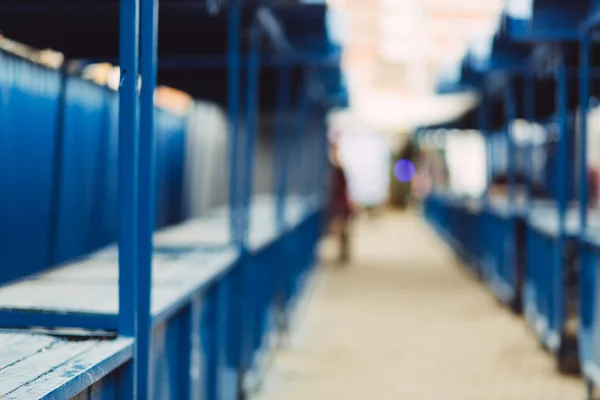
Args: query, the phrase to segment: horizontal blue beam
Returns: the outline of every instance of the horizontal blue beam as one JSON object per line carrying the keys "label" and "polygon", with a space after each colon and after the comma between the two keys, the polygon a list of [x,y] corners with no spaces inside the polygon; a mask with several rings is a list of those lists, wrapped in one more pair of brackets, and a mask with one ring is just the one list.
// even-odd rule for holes
{"label": "horizontal blue beam", "polygon": [[[335,68],[340,66],[341,60],[341,51],[336,51],[329,54],[296,54],[292,57],[268,56],[262,57],[260,61],[260,67],[304,66],[314,66],[330,68]],[[228,60],[226,55],[210,55],[206,56],[171,56],[161,57],[158,61],[158,67],[162,70],[188,70],[211,69],[223,69],[227,68]],[[96,59],[84,60],[84,64],[88,65],[98,63],[108,62],[115,65],[118,64],[116,60]],[[241,65],[247,65],[247,56],[240,56],[240,61]]]}

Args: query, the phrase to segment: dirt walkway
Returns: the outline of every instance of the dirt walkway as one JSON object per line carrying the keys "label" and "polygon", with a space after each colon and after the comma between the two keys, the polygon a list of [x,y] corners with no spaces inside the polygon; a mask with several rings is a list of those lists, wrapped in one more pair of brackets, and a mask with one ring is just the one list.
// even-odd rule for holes
{"label": "dirt walkway", "polygon": [[[522,320],[500,306],[482,286],[460,269],[449,251],[417,216],[395,213],[374,221],[364,221],[357,224],[355,234],[354,263],[344,270],[326,264],[316,279],[315,288],[288,344],[276,356],[258,400],[538,400],[584,400],[584,385],[580,380],[558,376],[552,358],[542,350]],[[327,241],[323,246],[324,259],[330,259],[335,248]]]}

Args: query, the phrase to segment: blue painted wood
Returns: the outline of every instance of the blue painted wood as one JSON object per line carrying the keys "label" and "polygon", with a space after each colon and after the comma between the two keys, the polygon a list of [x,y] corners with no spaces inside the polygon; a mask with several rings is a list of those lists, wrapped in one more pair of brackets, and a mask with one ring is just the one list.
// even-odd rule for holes
{"label": "blue painted wood", "polygon": [[[102,341],[70,342],[54,339],[55,343],[45,349],[43,353],[49,353],[49,364],[44,364],[41,351],[13,365],[18,369],[29,370],[32,365],[53,365],[46,370],[40,369],[26,376],[38,375],[5,396],[6,398],[20,399],[25,398],[48,399],[70,398],[79,394],[89,392],[89,398],[101,399],[105,398],[116,399],[115,371],[130,360],[132,356],[132,341],[128,339],[119,339]],[[63,359],[68,356],[73,355],[71,358]],[[5,370],[1,368],[0,373]]]}
{"label": "blue painted wood", "polygon": [[34,355],[57,342],[57,339],[48,336],[36,335],[29,337],[27,335],[19,334],[1,334],[0,337],[1,341],[0,356],[0,367],[3,368]]}
{"label": "blue painted wood", "polygon": [[[114,329],[118,312],[118,280],[116,254],[111,259],[105,254],[97,260],[92,256],[81,263],[66,264],[64,272],[61,268],[13,284],[0,289],[0,313],[3,317],[0,322],[3,327],[21,326],[72,327]],[[153,285],[152,294],[152,313],[153,325],[165,320],[189,303],[191,296],[202,291],[229,270],[239,257],[236,250],[230,248],[207,254],[201,252],[187,251],[178,259],[174,260],[159,256],[155,258],[153,269],[156,280]],[[76,269],[80,269],[81,273],[71,273]],[[78,300],[73,302],[74,294]]]}
{"label": "blue painted wood", "polygon": [[0,334],[0,338],[7,336],[1,340],[4,345],[10,345],[13,349],[12,353],[6,350],[5,356],[0,361],[0,397],[7,398],[70,398],[76,395],[118,368],[130,359],[132,355],[132,341],[125,339],[98,341],[91,340],[71,342],[43,335],[20,333],[18,334]]}
{"label": "blue painted wood", "polygon": [[[216,211],[207,217],[187,221],[180,225],[162,230],[155,235],[155,245],[159,247],[175,246],[180,247],[188,246],[213,247],[224,247],[233,241],[227,226],[226,209]],[[277,223],[275,217],[275,202],[272,197],[262,198],[255,196],[251,202],[252,206],[249,212],[250,223],[248,243],[249,249],[254,252],[266,246],[278,238]]]}

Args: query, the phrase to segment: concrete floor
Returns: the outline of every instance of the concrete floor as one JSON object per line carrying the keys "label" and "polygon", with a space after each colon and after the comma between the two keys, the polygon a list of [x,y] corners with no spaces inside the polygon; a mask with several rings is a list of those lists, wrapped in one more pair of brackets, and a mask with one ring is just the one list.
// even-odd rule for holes
{"label": "concrete floor", "polygon": [[354,228],[354,262],[343,269],[327,263],[335,251],[335,246],[327,240],[322,244],[325,264],[315,278],[314,288],[305,303],[305,307],[289,340],[276,355],[267,376],[266,383],[255,400],[399,400],[585,400],[584,383],[579,379],[560,376],[556,371],[554,360],[540,346],[523,321],[496,302],[486,289],[460,267],[451,253],[419,217],[411,214],[390,213],[375,221],[359,221]]}

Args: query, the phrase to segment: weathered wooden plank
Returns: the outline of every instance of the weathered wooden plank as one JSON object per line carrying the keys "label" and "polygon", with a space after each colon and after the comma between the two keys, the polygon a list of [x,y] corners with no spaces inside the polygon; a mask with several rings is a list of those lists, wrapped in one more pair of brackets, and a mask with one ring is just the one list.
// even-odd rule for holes
{"label": "weathered wooden plank", "polygon": [[9,334],[0,336],[8,336],[0,344],[0,371],[50,346],[58,340],[48,336],[40,335],[18,334]]}
{"label": "weathered wooden plank", "polygon": [[154,242],[156,246],[180,245],[228,246],[232,241],[229,226],[229,222],[227,218],[200,218],[188,221],[182,224],[157,232],[154,236]]}
{"label": "weathered wooden plank", "polygon": [[63,341],[57,341],[43,351],[38,351],[33,355],[7,367],[0,370],[0,396],[9,394],[24,385],[35,380],[50,371],[66,363],[74,357],[90,349],[95,345],[94,341],[69,342]]}
{"label": "weathered wooden plank", "polygon": [[[118,308],[118,284],[101,284],[36,280],[29,280],[8,286],[0,290],[0,309],[34,310],[41,311],[51,311],[59,313],[67,313],[71,312],[95,314],[117,314]],[[178,297],[179,290],[178,286],[152,288],[152,311],[157,312]]]}
{"label": "weathered wooden plank", "polygon": [[[47,281],[80,282],[87,282],[99,284],[112,283],[118,283],[118,264],[116,260],[102,259],[95,263],[86,263],[85,265],[75,264],[70,264],[60,268],[55,269],[37,277],[36,279]],[[191,265],[191,261],[185,258],[175,259],[156,258],[153,264],[152,279],[153,285],[174,285],[189,279],[189,276],[194,274],[198,268],[201,268],[203,263],[207,263],[212,264],[210,258],[201,256],[197,258],[196,265]],[[192,254],[187,256],[191,258]]]}
{"label": "weathered wooden plank", "polygon": [[[54,398],[63,398],[67,399],[81,393],[87,388],[92,387],[91,398],[101,398],[101,394],[106,391],[94,384],[98,382],[131,359],[133,342],[131,339],[120,338],[114,340],[91,342],[92,346],[70,358],[60,365],[48,370],[41,375],[19,387],[9,394],[6,398],[23,399],[40,399],[50,395]],[[87,394],[87,389],[83,393]],[[72,344],[77,342],[66,343]]]}
{"label": "weathered wooden plank", "polygon": [[[557,236],[558,234],[559,224],[558,211],[555,205],[549,204],[543,207],[535,207],[530,211],[529,222],[534,228],[550,236]],[[580,225],[576,207],[572,207],[566,211],[565,229],[569,235],[574,235],[578,233]]]}
{"label": "weathered wooden plank", "polygon": [[[30,325],[43,324],[38,320],[41,315],[29,314],[23,312],[41,312],[48,316],[55,314],[61,316],[61,320],[54,323],[69,327],[77,325],[63,325],[69,323],[68,314],[81,316],[90,315],[118,315],[118,273],[117,264],[104,261],[95,265],[86,262],[79,272],[73,264],[0,289],[0,311],[21,312],[19,321],[30,316]],[[228,270],[238,260],[239,252],[233,248],[228,248],[216,253],[207,255],[203,251],[189,252],[174,261],[155,263],[152,296],[152,313],[157,321],[170,315],[187,302],[194,293],[200,291]],[[81,323],[74,320],[70,324]],[[103,329],[113,329],[107,326]]]}
{"label": "weathered wooden plank", "polygon": [[[0,333],[0,346],[3,346],[4,343],[13,337],[18,336],[18,333],[7,331],[3,331],[1,332]],[[1,366],[1,361],[0,364]]]}

